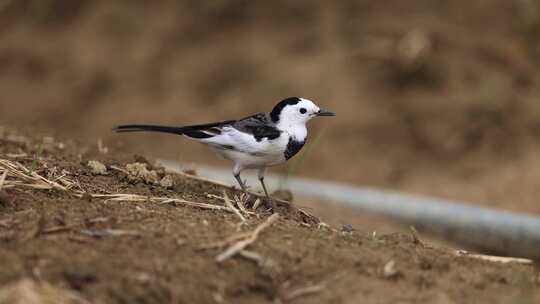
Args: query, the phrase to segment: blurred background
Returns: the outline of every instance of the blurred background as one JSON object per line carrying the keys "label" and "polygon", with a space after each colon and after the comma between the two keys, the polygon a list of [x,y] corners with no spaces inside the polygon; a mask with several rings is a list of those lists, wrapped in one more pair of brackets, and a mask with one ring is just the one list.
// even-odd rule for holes
{"label": "blurred background", "polygon": [[256,112],[269,111],[280,99],[290,96],[306,97],[338,114],[336,118],[312,120],[309,147],[288,166],[272,170],[317,178],[468,201],[496,208],[540,214],[540,86],[540,2],[532,0],[426,0],[262,1],[230,0],[198,1],[0,0],[0,123],[16,127],[34,127],[54,135],[94,143],[101,137],[106,145],[139,154],[178,160],[182,162],[229,166],[203,147],[173,136],[153,134],[121,135],[111,133],[111,126],[127,123],[191,124],[242,117]]}

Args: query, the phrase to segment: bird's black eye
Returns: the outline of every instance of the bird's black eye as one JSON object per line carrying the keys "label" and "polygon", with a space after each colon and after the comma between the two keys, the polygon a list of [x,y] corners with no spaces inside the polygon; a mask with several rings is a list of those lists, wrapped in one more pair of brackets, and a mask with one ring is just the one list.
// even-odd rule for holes
{"label": "bird's black eye", "polygon": [[304,108],[300,108],[299,111],[301,114],[304,114],[308,111]]}

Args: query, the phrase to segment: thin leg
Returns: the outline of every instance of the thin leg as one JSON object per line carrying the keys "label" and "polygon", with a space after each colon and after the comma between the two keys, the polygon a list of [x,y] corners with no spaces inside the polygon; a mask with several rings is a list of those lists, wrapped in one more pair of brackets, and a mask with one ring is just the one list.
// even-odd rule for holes
{"label": "thin leg", "polygon": [[275,210],[275,206],[273,201],[270,196],[267,190],[266,186],[264,182],[264,178],[265,168],[260,168],[258,174],[258,178],[263,188],[266,198],[265,207],[270,209],[274,211]]}
{"label": "thin leg", "polygon": [[233,174],[238,183],[245,194],[245,198],[247,202],[248,201],[250,197],[246,184],[242,181],[240,174],[240,173],[242,170],[244,168],[237,164],[235,164],[235,166],[233,168]]}
{"label": "thin leg", "polygon": [[248,192],[247,188],[246,186],[242,180],[239,173],[235,174],[234,176],[236,179],[241,188],[246,194],[247,196]]}

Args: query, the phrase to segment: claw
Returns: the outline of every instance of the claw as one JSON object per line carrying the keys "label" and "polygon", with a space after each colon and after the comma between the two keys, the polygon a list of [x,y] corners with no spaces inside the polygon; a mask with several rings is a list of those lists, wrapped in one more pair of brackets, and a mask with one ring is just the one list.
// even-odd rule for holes
{"label": "claw", "polygon": [[272,212],[275,212],[275,205],[272,199],[270,198],[266,198],[264,204],[265,204],[265,208],[272,210]]}

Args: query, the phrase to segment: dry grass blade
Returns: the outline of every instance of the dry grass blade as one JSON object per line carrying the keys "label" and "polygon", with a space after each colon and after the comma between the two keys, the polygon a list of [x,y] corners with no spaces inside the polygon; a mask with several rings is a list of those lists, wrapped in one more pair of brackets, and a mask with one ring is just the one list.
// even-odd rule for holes
{"label": "dry grass blade", "polygon": [[109,168],[119,171],[126,174],[127,175],[129,175],[129,172],[126,170],[117,166],[112,165],[110,166],[109,167]]}
{"label": "dry grass blade", "polygon": [[247,259],[255,262],[259,265],[262,265],[264,262],[264,258],[259,254],[255,252],[247,250],[241,250],[239,253],[239,255]]}
{"label": "dry grass blade", "polygon": [[133,201],[131,202],[140,201],[148,201],[162,204],[175,203],[183,204],[183,205],[205,209],[218,210],[230,212],[235,212],[228,207],[210,204],[188,201],[183,199],[164,197],[150,197],[141,195],[133,194],[91,194],[92,197],[97,198],[106,198],[105,202],[106,201]]}
{"label": "dry grass blade", "polygon": [[5,154],[6,157],[11,158],[24,158],[28,157],[28,154],[24,153],[9,153]]}
{"label": "dry grass blade", "polygon": [[[54,189],[69,193],[80,198],[89,192],[84,191],[78,182],[76,183],[71,181],[65,177],[68,174],[63,174],[53,180],[48,179],[25,167],[18,162],[5,159],[0,159],[0,168],[3,172],[0,183],[4,188],[21,187],[26,187],[43,190],[50,190]],[[229,198],[223,198],[228,206],[222,206],[211,204],[188,201],[183,199],[163,197],[150,197],[133,194],[90,194],[91,197],[100,198],[105,198],[105,201],[148,201],[165,204],[170,203],[176,203],[197,208],[224,211],[235,213],[244,222],[246,221],[245,217],[241,212],[247,215],[249,214],[242,204],[238,203],[240,211],[234,207]],[[181,174],[187,177],[218,185],[230,189],[234,189],[233,187],[214,181],[186,174]],[[310,221],[319,222],[317,218],[302,210],[295,208],[295,210],[304,216],[304,220],[307,219]],[[276,202],[289,208],[291,207],[290,203],[285,201],[275,200]],[[6,176],[14,177],[14,179],[7,181]],[[257,197],[262,197],[258,194],[250,192]],[[115,167],[112,169],[123,170]],[[49,174],[53,176],[56,174]],[[78,190],[73,188],[80,188]]]}
{"label": "dry grass blade", "polygon": [[[39,189],[55,189],[63,191],[68,191],[69,189],[55,181],[52,181],[40,175],[35,172],[32,172],[21,164],[20,163],[4,159],[0,159],[0,168],[1,168],[8,172],[8,174],[24,182],[18,185]],[[60,179],[65,180],[64,177]]]}
{"label": "dry grass blade", "polygon": [[529,264],[533,264],[533,260],[528,259],[524,258],[508,257],[495,256],[491,255],[475,254],[470,253],[465,250],[455,250],[454,253],[456,256],[465,257],[499,263],[508,263]]}
{"label": "dry grass blade", "polygon": [[179,203],[185,205],[199,208],[203,209],[218,210],[230,212],[235,212],[228,207],[216,205],[203,203],[193,202],[181,199],[169,199],[161,203]]}
{"label": "dry grass blade", "polygon": [[225,189],[223,192],[223,196],[224,200],[226,206],[232,210],[240,219],[244,224],[246,221],[245,217],[243,216],[237,208],[235,208],[231,202],[231,201],[226,193]]}
{"label": "dry grass blade", "polygon": [[[311,222],[318,223],[320,220],[316,217],[301,209],[293,206],[290,202],[284,200],[273,198],[273,201],[279,206],[284,206],[288,208],[292,207],[299,213]],[[205,182],[223,187],[229,189],[233,190],[237,190],[235,187],[227,184],[202,177],[181,172],[177,174],[193,179]],[[255,202],[254,207],[260,205],[262,199],[267,197],[263,194],[256,193],[254,192],[248,191],[248,193],[258,198]]]}
{"label": "dry grass blade", "polygon": [[239,199],[234,201],[236,202],[236,203],[241,212],[247,215],[248,214],[252,214],[255,212],[251,212],[249,211],[245,208],[245,204],[244,200]]}
{"label": "dry grass blade", "polygon": [[1,177],[0,178],[0,191],[1,191],[4,185],[5,180],[7,176],[8,171],[6,170],[5,169]]}
{"label": "dry grass blade", "polygon": [[413,239],[413,243],[425,247],[425,243],[421,240],[419,233],[414,226],[409,226],[410,232],[411,230],[411,235]]}
{"label": "dry grass blade", "polygon": [[259,207],[261,203],[261,199],[259,198],[257,198],[254,203],[252,207],[253,210],[255,210]]}
{"label": "dry grass blade", "polygon": [[319,292],[325,289],[326,286],[323,284],[316,284],[318,285],[313,285],[300,288],[297,289],[290,292],[284,296],[284,300],[287,301],[291,301],[297,298],[311,294]]}
{"label": "dry grass blade", "polygon": [[[246,209],[244,204],[241,198],[239,198],[236,196],[235,195],[233,199],[234,201],[238,207],[238,208],[243,215],[247,216],[255,214],[255,212],[249,211]],[[207,194],[207,197],[217,199],[224,201],[225,201],[225,197],[222,197],[217,195],[211,194]]]}
{"label": "dry grass blade", "polygon": [[248,238],[239,241],[231,246],[226,250],[216,257],[216,262],[220,263],[224,261],[237,254],[251,244],[256,241],[261,231],[270,226],[279,218],[279,214],[275,213],[271,215],[273,216],[268,217],[267,220],[255,228]]}

